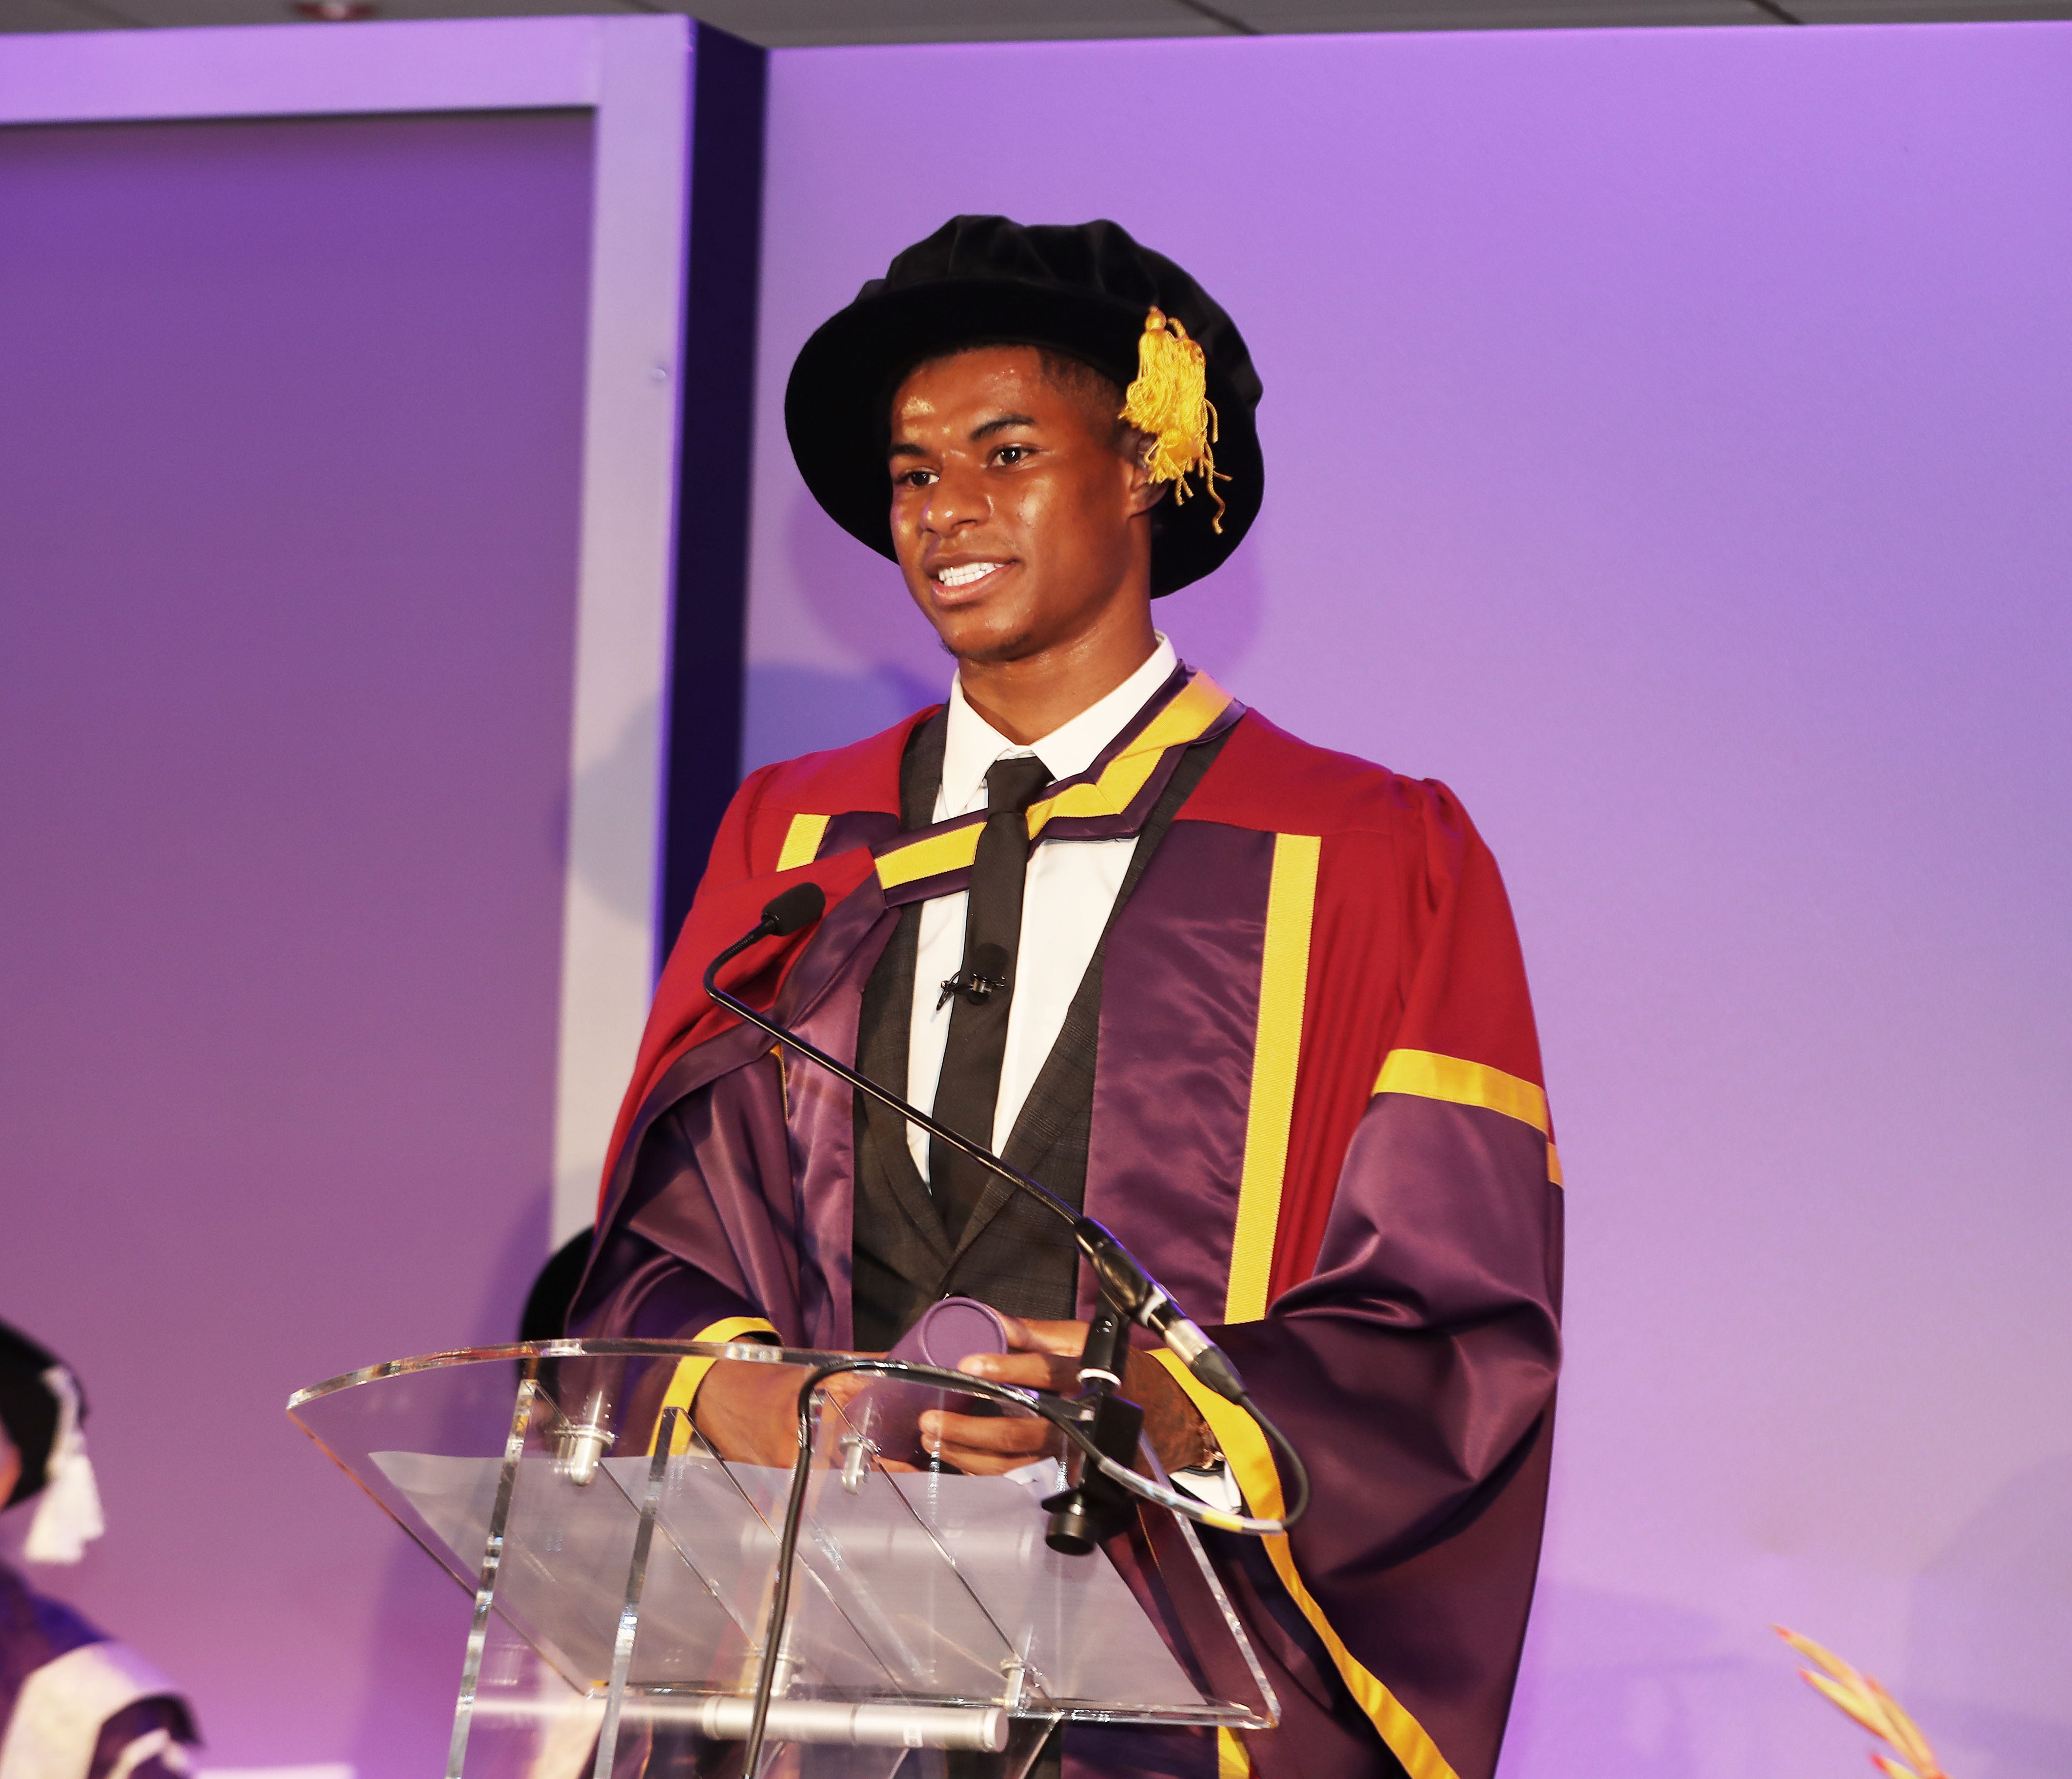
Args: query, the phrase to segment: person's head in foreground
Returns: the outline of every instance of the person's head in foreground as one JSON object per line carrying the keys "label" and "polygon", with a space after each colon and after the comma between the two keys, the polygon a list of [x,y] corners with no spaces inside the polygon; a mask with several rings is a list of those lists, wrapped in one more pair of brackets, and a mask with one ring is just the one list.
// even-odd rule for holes
{"label": "person's head in foreground", "polygon": [[[134,1651],[113,1641],[62,1602],[40,1596],[8,1567],[0,1563],[0,1771],[28,1779],[179,1779],[189,1771],[186,1748],[198,1740],[191,1711],[173,1684]],[[0,1322],[0,1506],[31,1514],[20,1553],[30,1563],[72,1564],[104,1530],[98,1490],[84,1446],[84,1399],[70,1369],[37,1341]]]}
{"label": "person's head in foreground", "polygon": [[86,1544],[101,1535],[103,1529],[97,1490],[86,1452],[83,1424],[86,1407],[76,1378],[56,1356],[21,1332],[0,1322],[0,1510],[37,1502],[23,1553],[31,1562],[69,1563],[78,1562]]}

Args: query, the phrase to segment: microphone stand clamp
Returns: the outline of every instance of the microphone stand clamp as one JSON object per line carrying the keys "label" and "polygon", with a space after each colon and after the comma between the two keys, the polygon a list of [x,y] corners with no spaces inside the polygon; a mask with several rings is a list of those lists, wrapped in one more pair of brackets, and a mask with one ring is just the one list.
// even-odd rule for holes
{"label": "microphone stand clamp", "polygon": [[[1077,1400],[1092,1441],[1105,1456],[1120,1465],[1129,1465],[1137,1455],[1144,1420],[1143,1408],[1119,1395],[1128,1349],[1126,1321],[1104,1293],[1083,1350],[1079,1379],[1081,1387]],[[1071,1555],[1084,1555],[1124,1528],[1135,1509],[1128,1492],[1075,1448],[1067,1457],[1067,1487],[1041,1503],[1050,1514],[1045,1539],[1050,1549]]]}

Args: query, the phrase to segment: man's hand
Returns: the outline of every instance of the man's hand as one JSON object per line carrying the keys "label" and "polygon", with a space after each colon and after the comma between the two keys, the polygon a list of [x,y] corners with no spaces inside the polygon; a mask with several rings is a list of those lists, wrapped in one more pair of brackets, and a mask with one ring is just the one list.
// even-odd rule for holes
{"label": "man's hand", "polygon": [[[723,1359],[713,1363],[697,1393],[693,1415],[701,1433],[726,1460],[788,1469],[796,1456],[796,1394],[807,1374],[797,1366]],[[931,1410],[919,1419],[923,1446],[932,1455],[968,1474],[1001,1474],[1062,1451],[1062,1436],[1042,1419],[1027,1415],[975,1415]],[[1022,1320],[1003,1316],[1012,1350],[1005,1355],[974,1355],[960,1367],[969,1374],[1010,1385],[1076,1393],[1078,1363],[1088,1332],[1086,1323]],[[1145,1408],[1146,1436],[1169,1470],[1202,1464],[1215,1450],[1212,1436],[1183,1391],[1149,1354],[1130,1350],[1121,1393]],[[822,1386],[835,1403],[844,1405],[874,1380],[863,1374],[841,1374]],[[887,1460],[886,1468],[906,1470],[907,1465]]]}
{"label": "man's hand", "polygon": [[[1018,1415],[990,1417],[931,1411],[919,1419],[923,1447],[943,1461],[970,1474],[1001,1474],[1062,1450],[1062,1437],[1040,1419]],[[973,1355],[960,1367],[967,1374],[1009,1385],[1076,1393],[1079,1358],[1088,1333],[1087,1324],[1073,1321],[1028,1321],[1004,1316],[1011,1350],[1005,1355]],[[1120,1393],[1145,1409],[1145,1434],[1169,1471],[1204,1462],[1216,1448],[1207,1426],[1178,1384],[1150,1354],[1130,1350]]]}
{"label": "man's hand", "polygon": [[[713,1365],[697,1391],[693,1417],[701,1434],[726,1460],[788,1469],[797,1453],[797,1398],[808,1372],[800,1366],[750,1361],[719,1360]],[[826,1379],[821,1387],[834,1403],[844,1406],[872,1380],[865,1374],[848,1373]],[[888,1469],[911,1469],[908,1465],[890,1464]]]}

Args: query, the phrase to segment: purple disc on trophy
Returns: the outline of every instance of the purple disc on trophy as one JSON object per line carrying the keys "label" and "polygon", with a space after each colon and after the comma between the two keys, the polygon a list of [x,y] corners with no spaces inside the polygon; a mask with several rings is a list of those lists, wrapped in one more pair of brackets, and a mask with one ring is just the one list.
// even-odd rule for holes
{"label": "purple disc on trophy", "polygon": [[1009,1350],[1005,1329],[1001,1316],[988,1304],[969,1298],[954,1296],[940,1300],[929,1307],[889,1354],[890,1358],[954,1370],[966,1358],[980,1354],[1004,1354]]}
{"label": "purple disc on trophy", "polygon": [[[886,1458],[924,1465],[929,1456],[919,1444],[919,1416],[931,1410],[984,1414],[995,1411],[989,1399],[894,1378],[884,1378],[870,1384],[853,1399],[848,1412],[850,1421]],[[997,1313],[977,1300],[952,1296],[931,1305],[887,1355],[896,1360],[952,1370],[972,1354],[1008,1352],[1005,1325]]]}

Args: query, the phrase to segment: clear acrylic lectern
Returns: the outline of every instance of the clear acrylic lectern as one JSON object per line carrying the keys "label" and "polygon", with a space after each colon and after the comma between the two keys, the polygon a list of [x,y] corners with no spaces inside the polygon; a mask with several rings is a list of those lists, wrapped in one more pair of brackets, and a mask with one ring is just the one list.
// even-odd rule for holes
{"label": "clear acrylic lectern", "polygon": [[[462,1351],[379,1365],[298,1392],[288,1411],[475,1600],[446,1771],[449,1779],[566,1779],[738,1774],[775,1596],[778,1552],[793,1471],[713,1450],[679,1407],[697,1372],[679,1373],[684,1361],[790,1367],[799,1380],[831,1356],[750,1344],[563,1340]],[[1059,1485],[1059,1473],[989,1478],[903,1469],[882,1457],[869,1432],[942,1399],[917,1385],[879,1380],[847,1406],[816,1396],[812,1459],[760,1772],[820,1779],[921,1779],[943,1774],[1018,1779],[1059,1720],[1264,1728],[1278,1715],[1270,1690],[1190,1525],[1153,1506],[1091,1555],[1063,1555],[1046,1547],[1042,1498]]]}

